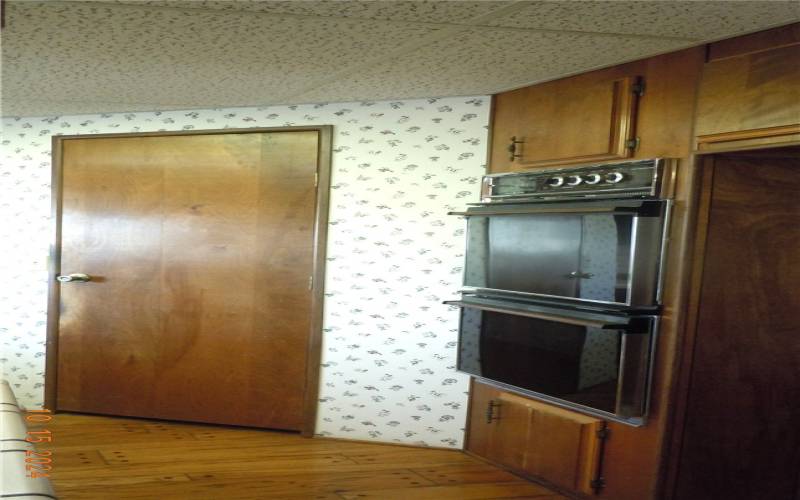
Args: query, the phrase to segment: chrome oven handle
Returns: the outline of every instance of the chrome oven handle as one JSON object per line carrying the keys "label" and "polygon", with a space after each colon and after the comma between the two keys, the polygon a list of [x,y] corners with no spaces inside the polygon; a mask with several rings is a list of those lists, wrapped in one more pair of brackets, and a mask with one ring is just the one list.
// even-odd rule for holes
{"label": "chrome oven handle", "polygon": [[601,328],[614,328],[625,329],[628,325],[617,325],[602,321],[589,320],[580,318],[527,311],[517,310],[478,304],[460,301],[445,301],[444,304],[461,307],[465,307],[483,310],[485,311],[503,313],[562,323],[588,327]]}

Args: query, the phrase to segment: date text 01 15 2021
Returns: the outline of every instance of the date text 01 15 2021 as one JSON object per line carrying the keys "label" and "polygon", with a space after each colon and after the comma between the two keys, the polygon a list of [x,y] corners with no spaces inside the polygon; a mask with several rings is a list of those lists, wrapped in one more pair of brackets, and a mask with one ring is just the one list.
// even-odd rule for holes
{"label": "date text 01 15 2021", "polygon": [[[43,409],[41,410],[27,410],[26,421],[34,429],[27,432],[26,442],[42,444],[52,442],[53,438],[51,431],[43,427],[53,419],[50,410]],[[49,472],[52,468],[52,450],[27,450],[25,459],[28,478],[49,477]]]}

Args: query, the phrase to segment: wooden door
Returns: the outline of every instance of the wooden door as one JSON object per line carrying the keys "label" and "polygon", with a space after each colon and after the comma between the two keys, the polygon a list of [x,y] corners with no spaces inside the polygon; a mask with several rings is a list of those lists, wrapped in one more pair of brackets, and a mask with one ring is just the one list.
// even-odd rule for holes
{"label": "wooden door", "polygon": [[303,399],[313,381],[306,380],[312,300],[309,284],[313,262],[319,131],[290,131],[284,132],[63,139],[60,274],[87,273],[92,281],[61,283],[58,340],[57,409],[62,410],[299,430],[304,424]]}
{"label": "wooden door", "polygon": [[498,172],[630,158],[633,151],[634,126],[638,99],[638,75],[619,75],[620,71],[612,69],[545,83],[495,95],[490,163],[492,172]]}
{"label": "wooden door", "polygon": [[706,242],[685,423],[679,455],[677,479],[672,499],[736,500],[792,498],[796,494],[800,456],[800,268],[800,200],[800,148],[774,152],[766,151],[721,156],[714,158]]}

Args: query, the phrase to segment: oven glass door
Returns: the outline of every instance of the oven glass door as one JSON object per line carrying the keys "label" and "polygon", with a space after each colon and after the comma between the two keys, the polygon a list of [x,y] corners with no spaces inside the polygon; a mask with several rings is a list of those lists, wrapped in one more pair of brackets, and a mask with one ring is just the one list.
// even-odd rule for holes
{"label": "oven glass door", "polygon": [[619,316],[589,313],[579,313],[489,299],[465,299],[451,304],[461,307],[461,320],[458,365],[460,371],[502,384],[527,395],[551,399],[566,405],[591,410],[638,426],[646,414],[652,343],[655,321],[653,316]]}
{"label": "oven glass door", "polygon": [[655,306],[658,302],[658,280],[665,214],[664,202],[648,202],[646,209],[631,207],[628,211],[590,204],[550,205],[544,208],[533,205],[519,205],[492,211],[491,207],[468,210],[468,236],[464,285],[477,289],[502,291],[539,297],[586,301],[623,306]]}

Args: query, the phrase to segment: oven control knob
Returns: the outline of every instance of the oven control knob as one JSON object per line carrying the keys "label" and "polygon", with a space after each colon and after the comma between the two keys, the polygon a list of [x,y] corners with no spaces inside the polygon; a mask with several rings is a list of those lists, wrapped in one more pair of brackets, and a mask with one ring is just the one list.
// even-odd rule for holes
{"label": "oven control knob", "polygon": [[582,177],[579,175],[571,175],[566,178],[566,184],[570,186],[576,186],[582,183],[583,181]]}
{"label": "oven control knob", "polygon": [[624,177],[622,173],[618,172],[611,172],[607,174],[606,175],[606,182],[609,183],[614,184],[618,183],[622,181]]}
{"label": "oven control knob", "polygon": [[565,181],[564,177],[558,176],[550,178],[546,181],[547,185],[548,185],[552,187],[558,187],[563,185]]}
{"label": "oven control knob", "polygon": [[602,177],[598,174],[589,174],[585,176],[584,181],[586,184],[591,185],[598,184],[602,179]]}

